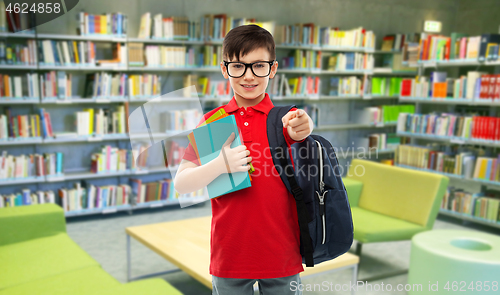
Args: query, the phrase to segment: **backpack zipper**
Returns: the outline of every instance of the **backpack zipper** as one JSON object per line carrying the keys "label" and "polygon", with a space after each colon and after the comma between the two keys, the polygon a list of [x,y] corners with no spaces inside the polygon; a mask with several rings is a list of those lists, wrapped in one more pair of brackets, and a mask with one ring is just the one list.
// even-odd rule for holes
{"label": "backpack zipper", "polygon": [[318,146],[319,150],[319,168],[320,180],[319,184],[321,195],[316,191],[319,201],[319,213],[322,219],[322,244],[324,244],[326,239],[326,230],[325,209],[325,202],[324,204],[325,195],[327,191],[324,191],[323,172],[323,164],[322,147],[320,143],[316,140],[315,140]]}

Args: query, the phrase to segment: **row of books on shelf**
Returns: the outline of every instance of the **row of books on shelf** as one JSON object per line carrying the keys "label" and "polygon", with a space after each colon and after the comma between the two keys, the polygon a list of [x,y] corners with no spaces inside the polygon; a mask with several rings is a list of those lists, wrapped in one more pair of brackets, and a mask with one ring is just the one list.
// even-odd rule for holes
{"label": "row of books on shelf", "polygon": [[375,36],[372,31],[368,31],[361,27],[349,30],[341,30],[335,27],[321,27],[312,23],[303,24],[299,23],[294,25],[276,25],[273,34],[276,44],[293,45],[319,45],[329,47],[338,47],[373,48],[375,47]]}
{"label": "row of books on shelf", "polygon": [[97,65],[101,66],[114,65],[125,65],[127,61],[127,44],[113,43],[111,50],[112,59],[96,59],[97,53],[96,44],[91,41],[66,41],[44,40],[39,40],[39,56],[40,62],[44,65],[53,65],[57,66],[74,65],[82,65],[86,66]]}
{"label": "row of books on shelf", "polygon": [[144,47],[145,59],[145,65],[152,67],[184,67],[190,65],[194,65],[195,53],[193,47],[187,50],[186,47],[164,46],[148,45]]}
{"label": "row of books on shelf", "polygon": [[20,138],[45,137],[49,137],[53,136],[51,120],[50,114],[43,109],[40,109],[38,114],[26,115],[13,115],[9,106],[5,110],[5,114],[0,114],[0,139],[5,140],[11,138]]}
{"label": "row of books on shelf", "polygon": [[[150,156],[149,149],[146,144],[137,142],[132,145],[132,149],[122,149],[108,145],[104,145],[99,148],[99,152],[91,154],[91,159],[90,172],[95,173],[105,173],[132,170],[147,170],[148,160]],[[180,145],[176,141],[171,141],[166,147],[166,155],[167,157],[165,169],[179,166],[185,151],[185,147]],[[156,161],[158,159],[152,159]]]}
{"label": "row of books on shelf", "polygon": [[395,149],[405,140],[394,133],[373,133],[363,137],[356,137],[353,142],[353,147],[354,145],[353,152],[356,148],[359,152],[363,152],[362,148],[366,149],[366,152],[370,152],[376,149],[377,151],[391,149]]}
{"label": "row of books on shelf", "polygon": [[0,98],[7,97],[26,97],[30,98],[39,97],[38,77],[38,73],[26,73],[28,74],[17,76],[13,76],[4,74],[0,74]]}
{"label": "row of books on shelf", "polygon": [[[91,158],[90,172],[95,173],[104,173],[124,171],[136,169],[136,164],[133,153],[136,152],[137,154],[137,150],[120,149],[116,147],[106,145],[101,147],[100,152],[96,153],[92,153]],[[139,152],[146,152],[148,151],[139,150]],[[141,157],[143,158],[147,158],[147,155]]]}
{"label": "row of books on shelf", "polygon": [[[33,11],[37,9],[32,6],[30,8],[23,11],[19,10],[17,13],[13,2],[7,2],[7,7],[3,0],[0,4],[0,32],[25,32],[30,29],[35,27],[37,23]],[[35,5],[35,3],[32,4]]]}
{"label": "row of books on shelf", "polygon": [[419,42],[410,42],[406,43],[403,49],[403,60],[411,63],[415,63],[419,61],[474,60],[484,61],[487,60],[497,60],[499,55],[500,34],[484,34],[477,36],[470,36],[464,33],[453,32],[450,36],[435,34],[421,33]]}
{"label": "row of books on shelf", "polygon": [[465,190],[453,187],[448,187],[441,203],[441,209],[447,210],[467,215],[478,218],[484,219],[491,222],[496,222],[500,221],[500,216],[499,212],[500,204],[500,196],[498,191],[488,190],[484,192],[473,193],[465,191]]}
{"label": "row of books on shelf", "polygon": [[348,77],[331,77],[329,87],[329,96],[358,96],[363,94],[363,80],[359,79],[359,77],[355,76]]}
{"label": "row of books on shelf", "polygon": [[39,48],[40,63],[48,65],[56,65],[79,64],[95,64],[96,48],[95,43],[91,41],[67,41],[45,40],[38,40]]}
{"label": "row of books on shelf", "polygon": [[327,70],[332,71],[360,70],[372,70],[374,66],[374,60],[373,55],[364,53],[333,53],[329,56],[328,61],[328,66]]}
{"label": "row of books on shelf", "polygon": [[[75,131],[63,132],[55,132],[53,131],[50,113],[43,108],[39,109],[39,114],[29,115],[13,115],[9,107],[6,110],[6,114],[0,114],[0,139],[6,140],[14,138],[32,138],[36,137],[51,138],[66,138],[71,137],[113,134],[126,134],[128,130],[127,118],[125,117],[128,112],[128,102],[123,105],[117,105],[115,111],[107,108],[86,108],[75,113]],[[184,130],[195,129],[197,118],[201,117],[197,109],[174,110],[170,110],[166,109],[159,112],[160,119],[151,126],[157,132],[166,132]]]}
{"label": "row of books on shelf", "polygon": [[[112,208],[124,205],[136,205],[159,201],[173,201],[179,199],[179,194],[176,192],[171,179],[164,179],[152,182],[143,182],[139,179],[130,179],[128,184],[110,185],[97,186],[84,181],[75,183],[72,188],[61,188],[55,191],[51,190],[44,191],[38,190],[34,192],[27,188],[18,193],[0,195],[0,208],[51,203],[58,204],[67,212],[96,209],[101,209]],[[183,195],[183,197],[198,197],[204,195],[204,188],[189,194]]]}
{"label": "row of books on shelf", "polygon": [[[232,90],[229,79],[225,80],[211,79],[210,77],[200,76],[194,74],[191,74],[184,76],[183,81],[184,88],[183,91],[183,97],[197,97],[201,96],[208,97],[227,97],[231,96]],[[195,85],[196,91],[195,93],[191,93],[191,85]],[[271,82],[272,83],[275,79],[272,79]]]}
{"label": "row of books on shelf", "polygon": [[[384,78],[374,77],[371,79],[361,79],[356,76],[348,77],[330,77],[326,95],[335,96],[361,96],[365,94],[378,95],[398,95],[400,92],[400,86],[402,78],[392,77],[394,78]],[[321,87],[321,79],[317,76],[304,76],[289,78],[284,74],[274,76],[268,85],[267,92],[272,96],[280,97],[283,96],[305,96],[319,99]]]}
{"label": "row of books on shelf", "polygon": [[407,97],[432,98],[449,98],[473,100],[479,101],[500,99],[500,74],[488,74],[483,72],[473,71],[469,71],[467,75],[463,75],[459,78],[448,78],[446,72],[432,72],[429,78],[425,77],[420,77],[413,79],[403,79],[402,82],[400,97]]}
{"label": "row of books on shelf", "polygon": [[304,76],[289,78],[287,78],[285,74],[280,74],[282,75],[277,75],[272,79],[268,85],[267,92],[269,95],[278,97],[283,96],[308,96],[312,97],[316,96],[319,97],[319,92],[321,88],[321,79],[317,76]]}
{"label": "row of books on shelf", "polygon": [[14,65],[18,64],[29,65],[35,65],[38,63],[38,59],[37,48],[35,40],[27,40],[26,45],[18,44],[7,44],[3,41],[0,41],[0,64]]}
{"label": "row of books on shelf", "polygon": [[176,68],[181,67],[213,67],[218,65],[222,60],[222,46],[205,45],[201,49],[197,50],[183,46],[168,46],[148,45],[144,46],[143,43],[129,43],[129,66],[165,67],[172,67]]}
{"label": "row of books on shelf", "polygon": [[322,69],[322,51],[305,50],[301,50],[297,49],[292,52],[289,56],[283,58],[280,67],[285,68],[296,68],[311,69],[315,69],[319,70]]}
{"label": "row of books on shelf", "polygon": [[450,138],[471,139],[475,139],[492,141],[496,141],[500,140],[500,118],[488,116],[468,115],[463,115],[447,113],[415,114],[409,114],[403,113],[399,115],[397,126],[397,132],[406,132],[418,134],[423,134]]}
{"label": "row of books on shelf", "polygon": [[[154,201],[169,200],[173,200],[178,199],[179,195],[175,190],[173,181],[170,179],[164,179],[159,181],[153,182],[143,183],[141,179],[130,179],[130,184],[132,191],[132,197],[134,198],[134,202],[138,204],[150,202]],[[203,189],[192,194],[193,197],[203,195]]]}
{"label": "row of books on shelf", "polygon": [[385,35],[382,40],[381,51],[401,51],[403,48],[405,43],[410,43],[419,42],[420,38],[420,34],[418,33],[409,33],[405,34],[399,33],[397,34],[393,34]]}
{"label": "row of books on shelf", "polygon": [[120,105],[116,107],[116,111],[112,111],[111,109],[103,108],[86,108],[79,112],[76,112],[76,132],[78,136],[80,136],[114,134],[123,134],[127,132],[127,121],[128,111],[125,105]]}
{"label": "row of books on shelf", "polygon": [[400,94],[400,88],[403,78],[399,77],[373,77],[367,80],[369,84],[367,86],[365,93],[371,93],[372,96],[396,96]]}
{"label": "row of books on shelf", "polygon": [[52,153],[20,155],[16,156],[8,154],[7,151],[3,151],[0,157],[0,181],[8,181],[12,179],[16,179],[29,178],[50,175],[57,175],[63,173],[64,161],[64,157],[63,153],[59,152]]}
{"label": "row of books on shelf", "polygon": [[146,39],[149,38],[162,40],[161,39],[167,40],[188,39],[192,35],[189,30],[193,29],[193,23],[189,21],[187,17],[177,17],[179,16],[164,17],[163,14],[159,13],[152,16],[149,11],[141,16],[138,38],[142,38]]}
{"label": "row of books on shelf", "polygon": [[[114,73],[99,72],[92,74],[86,74],[83,97],[87,98],[108,97],[117,97],[121,98],[130,97],[146,97],[157,96],[161,94],[161,83],[162,79],[160,75],[151,74],[133,75]],[[44,74],[40,75],[40,85],[42,85],[42,98],[47,99],[68,99],[74,97],[79,97],[73,95],[73,89],[79,87],[73,83],[73,74],[62,71],[51,71]],[[38,84],[34,82],[36,89]]]}
{"label": "row of books on shelf", "polygon": [[500,155],[487,155],[483,149],[467,148],[451,148],[437,144],[429,144],[428,146],[408,145],[401,145],[396,149],[395,159],[397,164],[409,166],[421,169],[425,169],[443,173],[452,174],[465,179],[470,179],[483,180],[495,182],[500,182]]}
{"label": "row of books on shelf", "polygon": [[[28,154],[12,155],[4,150],[0,156],[0,181],[9,181],[15,179],[24,179],[45,176],[64,176],[64,154],[60,152],[37,154]],[[95,152],[90,155],[90,173],[111,173],[143,170],[147,171],[149,155],[149,149],[144,143],[134,143],[132,149],[122,149],[108,145],[104,145],[98,148],[98,152]],[[183,156],[185,151],[185,147],[180,145],[176,141],[171,141],[167,146],[167,157],[165,169],[175,167],[179,165]]]}
{"label": "row of books on shelf", "polygon": [[375,36],[372,31],[368,31],[362,28],[357,28],[350,30],[340,30],[339,28],[327,27],[321,27],[311,23],[304,24],[300,23],[292,25],[276,25],[273,21],[263,22],[258,22],[253,18],[237,18],[223,14],[206,14],[202,16],[200,21],[190,21],[185,17],[165,17],[161,14],[157,14],[153,16],[148,12],[142,15],[139,29],[138,38],[173,39],[210,40],[222,40],[229,31],[238,26],[249,24],[256,24],[268,30],[274,37],[276,44],[297,45],[317,45],[343,47],[375,48]]}
{"label": "row of books on shelf", "polygon": [[[167,67],[185,67],[204,66],[213,67],[218,65],[222,59],[222,46],[205,45],[199,51],[192,47],[174,46],[145,45],[141,43],[129,43],[127,53],[127,44],[112,43],[112,59],[96,60],[96,44],[91,41],[72,41],[38,40],[38,50],[34,40],[28,40],[28,46],[15,45],[16,52],[12,52],[12,48],[8,46],[5,54],[2,55],[2,48],[0,42],[0,63],[13,64],[27,64],[36,65],[39,57],[41,65],[66,66],[73,66],[77,65],[92,66],[126,65],[128,58],[129,66]],[[357,70],[368,70],[373,69],[374,59],[372,54],[348,52],[349,53],[333,53],[328,56],[328,65],[327,70],[334,71]],[[319,70],[323,69],[322,52],[318,51],[297,49],[288,56],[282,59],[282,68],[301,69],[315,69]]]}
{"label": "row of books on shelf", "polygon": [[406,105],[402,104],[400,105],[384,105],[354,109],[354,114],[355,122],[361,124],[380,124],[393,123],[397,122],[398,118],[401,113],[414,113],[415,107],[414,105]]}
{"label": "row of books on shelf", "polygon": [[117,13],[91,14],[83,11],[78,14],[78,19],[79,25],[77,29],[80,36],[81,35],[88,35],[92,34],[109,35],[126,36],[127,32],[128,21],[128,17],[122,13],[118,12]]}
{"label": "row of books on shelf", "polygon": [[[342,47],[375,48],[375,36],[372,31],[368,31],[361,27],[349,30],[341,30],[335,27],[321,27],[312,23],[288,25],[277,25],[273,22],[257,22],[255,18],[236,18],[223,14],[206,14],[198,21],[191,21],[186,17],[165,17],[160,13],[153,15],[149,12],[142,14],[139,25],[138,38],[148,38],[174,40],[222,40],[231,29],[241,25],[250,24],[256,24],[265,28],[273,34],[277,44],[312,45],[318,45]],[[81,11],[78,16],[78,24],[77,33],[81,35],[110,35],[125,36],[127,32],[127,26],[128,20],[127,16],[121,13],[91,14]]]}

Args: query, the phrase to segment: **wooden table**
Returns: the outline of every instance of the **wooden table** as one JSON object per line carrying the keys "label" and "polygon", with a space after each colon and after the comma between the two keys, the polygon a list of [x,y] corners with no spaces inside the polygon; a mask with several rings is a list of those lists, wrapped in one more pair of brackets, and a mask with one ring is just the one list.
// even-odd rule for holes
{"label": "wooden table", "polygon": [[[204,217],[140,226],[130,227],[126,228],[127,238],[127,275],[128,281],[149,277],[161,275],[181,270],[185,272],[209,288],[212,289],[212,283],[211,276],[209,272],[211,215]],[[170,270],[165,272],[152,274],[134,278],[131,277],[131,254],[130,239],[131,237],[138,241],[178,267],[178,269]],[[359,257],[348,252],[335,259],[316,265],[312,268],[306,268],[301,274],[301,278],[351,268],[352,270],[352,282],[357,282],[357,268],[359,261]]]}

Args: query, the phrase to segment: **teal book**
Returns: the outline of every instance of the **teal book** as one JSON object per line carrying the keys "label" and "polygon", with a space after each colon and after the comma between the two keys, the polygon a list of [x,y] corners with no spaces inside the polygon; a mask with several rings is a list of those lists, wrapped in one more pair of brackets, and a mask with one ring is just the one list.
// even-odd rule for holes
{"label": "teal book", "polygon": [[[216,121],[197,128],[193,130],[193,133],[198,150],[201,164],[204,165],[217,157],[220,153],[222,147],[233,131],[235,134],[235,138],[229,147],[233,148],[242,144],[238,129],[234,115],[230,115]],[[208,194],[211,199],[216,198],[222,195],[240,190],[251,186],[249,175],[247,171],[244,172],[224,173],[219,176],[215,179],[207,186]]]}

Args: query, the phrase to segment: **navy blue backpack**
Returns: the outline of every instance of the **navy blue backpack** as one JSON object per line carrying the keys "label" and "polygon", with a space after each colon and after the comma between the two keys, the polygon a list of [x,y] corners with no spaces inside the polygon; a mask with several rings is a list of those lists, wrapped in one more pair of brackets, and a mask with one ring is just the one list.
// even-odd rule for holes
{"label": "navy blue backpack", "polygon": [[267,124],[267,132],[269,144],[275,167],[285,185],[294,197],[296,204],[301,237],[300,250],[304,263],[308,267],[312,267],[316,264],[333,259],[347,252],[353,243],[353,226],[351,212],[346,190],[339,172],[339,165],[334,149],[329,141],[318,135],[311,134],[302,143],[294,143],[291,147],[294,169],[291,163],[288,147],[283,134],[283,125],[281,119],[293,106],[275,107],[268,113]]}

